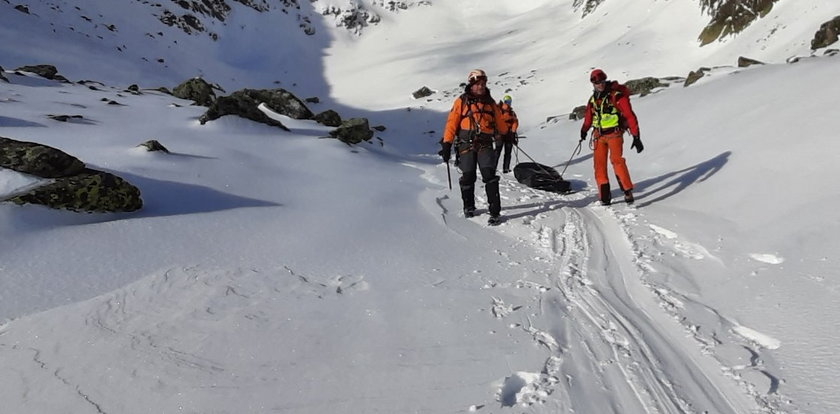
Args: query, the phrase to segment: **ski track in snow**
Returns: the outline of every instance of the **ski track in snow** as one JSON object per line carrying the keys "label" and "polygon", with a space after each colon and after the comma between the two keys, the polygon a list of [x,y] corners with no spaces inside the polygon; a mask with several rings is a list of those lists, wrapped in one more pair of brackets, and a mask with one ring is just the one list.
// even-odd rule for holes
{"label": "ski track in snow", "polygon": [[[522,328],[546,353],[546,363],[537,371],[520,369],[502,380],[496,398],[504,406],[530,407],[538,412],[540,406],[563,412],[586,408],[603,413],[795,413],[800,412],[778,391],[780,381],[765,364],[760,348],[775,349],[781,344],[772,338],[739,325],[711,308],[668,288],[648,283],[645,276],[653,272],[656,252],[692,260],[721,261],[701,245],[685,240],[677,233],[650,223],[651,236],[637,241],[631,240],[630,229],[639,226],[644,214],[632,206],[618,204],[608,208],[590,203],[596,197],[593,192],[559,195],[528,188],[505,176],[501,183],[504,223],[495,230],[521,241],[523,234],[530,233],[532,246],[539,253],[534,259],[553,262],[557,271],[547,279],[537,298],[538,317],[509,326]],[[512,314],[512,307],[493,296],[493,315],[501,320]],[[522,205],[538,210],[530,215],[516,214]],[[479,184],[476,193],[477,203],[486,203]],[[753,259],[771,262],[766,256]],[[627,401],[637,401],[635,406],[627,406]]]}

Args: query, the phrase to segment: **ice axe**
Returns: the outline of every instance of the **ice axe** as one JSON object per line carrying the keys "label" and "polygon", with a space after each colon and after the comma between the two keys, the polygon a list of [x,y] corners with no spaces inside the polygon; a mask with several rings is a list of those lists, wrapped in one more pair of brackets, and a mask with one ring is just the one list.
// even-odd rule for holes
{"label": "ice axe", "polygon": [[452,189],[451,178],[449,161],[447,159],[446,163],[447,173],[449,188],[450,192]]}

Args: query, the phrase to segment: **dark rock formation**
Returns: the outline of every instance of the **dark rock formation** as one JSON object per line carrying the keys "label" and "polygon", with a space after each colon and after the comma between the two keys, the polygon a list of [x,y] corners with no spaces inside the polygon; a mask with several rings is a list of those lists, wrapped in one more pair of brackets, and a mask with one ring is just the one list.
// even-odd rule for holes
{"label": "dark rock formation", "polygon": [[314,116],[313,119],[319,123],[327,126],[336,127],[340,126],[342,122],[340,115],[334,110],[326,110]]}
{"label": "dark rock formation", "polygon": [[58,149],[31,142],[19,141],[4,137],[0,137],[0,167],[45,178],[52,178],[63,177],[81,173],[85,168],[85,164],[78,159]]}
{"label": "dark rock formation", "polygon": [[828,46],[838,41],[838,34],[840,34],[840,15],[831,20],[822,24],[817,32],[815,33],[814,38],[811,42],[811,49],[814,50]]}
{"label": "dark rock formation", "polygon": [[412,93],[412,95],[414,99],[418,99],[429,96],[435,93],[434,91],[425,86],[424,86]]}
{"label": "dark rock formation", "polygon": [[172,94],[174,96],[182,99],[191,100],[197,105],[209,107],[215,101],[216,96],[212,86],[200,77],[196,77],[188,80],[177,86],[173,89]]}
{"label": "dark rock formation", "polygon": [[170,151],[165,147],[157,140],[149,140],[138,145],[138,147],[145,147],[149,152],[154,152],[158,151],[166,153],[170,153]]}
{"label": "dark rock formation", "polygon": [[370,140],[373,136],[373,131],[370,129],[368,120],[365,118],[351,118],[351,119],[344,121],[339,128],[330,132],[329,135],[340,140],[348,144],[357,144],[361,142]]}
{"label": "dark rock formation", "polygon": [[741,68],[750,67],[748,66],[757,65],[763,65],[764,63],[757,60],[741,56],[741,57],[738,58],[737,66]]}
{"label": "dark rock formation", "polygon": [[40,204],[51,208],[82,212],[129,212],[139,210],[143,205],[139,189],[121,178],[109,173],[85,168],[81,173],[67,177],[56,178],[54,182],[39,187],[25,194],[14,197],[8,200],[17,204]]}

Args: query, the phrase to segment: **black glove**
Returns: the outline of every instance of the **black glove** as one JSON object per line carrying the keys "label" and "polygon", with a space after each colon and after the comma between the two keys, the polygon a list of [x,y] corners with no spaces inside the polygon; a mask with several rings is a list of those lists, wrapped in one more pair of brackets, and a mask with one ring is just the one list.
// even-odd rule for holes
{"label": "black glove", "polygon": [[641,153],[643,151],[644,147],[641,140],[639,136],[633,136],[633,140],[632,142],[631,149],[635,148],[637,152],[637,153]]}
{"label": "black glove", "polygon": [[588,130],[581,130],[580,135],[580,141],[583,141],[587,138],[588,134]]}
{"label": "black glove", "polygon": [[449,162],[451,155],[452,144],[447,142],[442,142],[441,145],[442,145],[442,149],[437,153],[443,158],[444,162]]}

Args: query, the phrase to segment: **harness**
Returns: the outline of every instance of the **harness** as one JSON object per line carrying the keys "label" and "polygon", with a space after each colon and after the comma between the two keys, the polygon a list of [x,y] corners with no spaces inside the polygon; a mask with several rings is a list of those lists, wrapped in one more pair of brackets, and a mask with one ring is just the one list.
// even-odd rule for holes
{"label": "harness", "polygon": [[[458,123],[458,128],[455,135],[455,148],[457,148],[456,155],[464,154],[470,151],[480,151],[481,149],[492,148],[493,140],[495,133],[495,113],[492,106],[493,100],[488,96],[484,98],[475,98],[466,93],[461,95],[461,107],[460,111],[461,117]],[[475,116],[476,112],[473,111],[473,105],[479,109],[478,115],[485,114],[490,116],[494,126],[494,133],[482,133]],[[470,122],[470,126],[469,130],[461,130],[461,124],[464,118],[468,118]]]}
{"label": "harness", "polygon": [[615,104],[619,97],[621,92],[616,90],[609,90],[601,99],[600,106],[597,102],[594,93],[590,99],[590,104],[592,108],[592,126],[597,129],[599,133],[597,139],[594,135],[590,138],[589,145],[590,149],[594,149],[596,141],[607,134],[626,129],[626,121],[621,114]]}
{"label": "harness", "polygon": [[592,123],[595,128],[598,129],[600,134],[605,134],[604,130],[613,130],[621,127],[622,122],[620,113],[615,105],[615,101],[617,97],[618,92],[611,91],[601,99],[599,106],[594,95],[590,98],[590,102],[593,109],[593,118]]}

